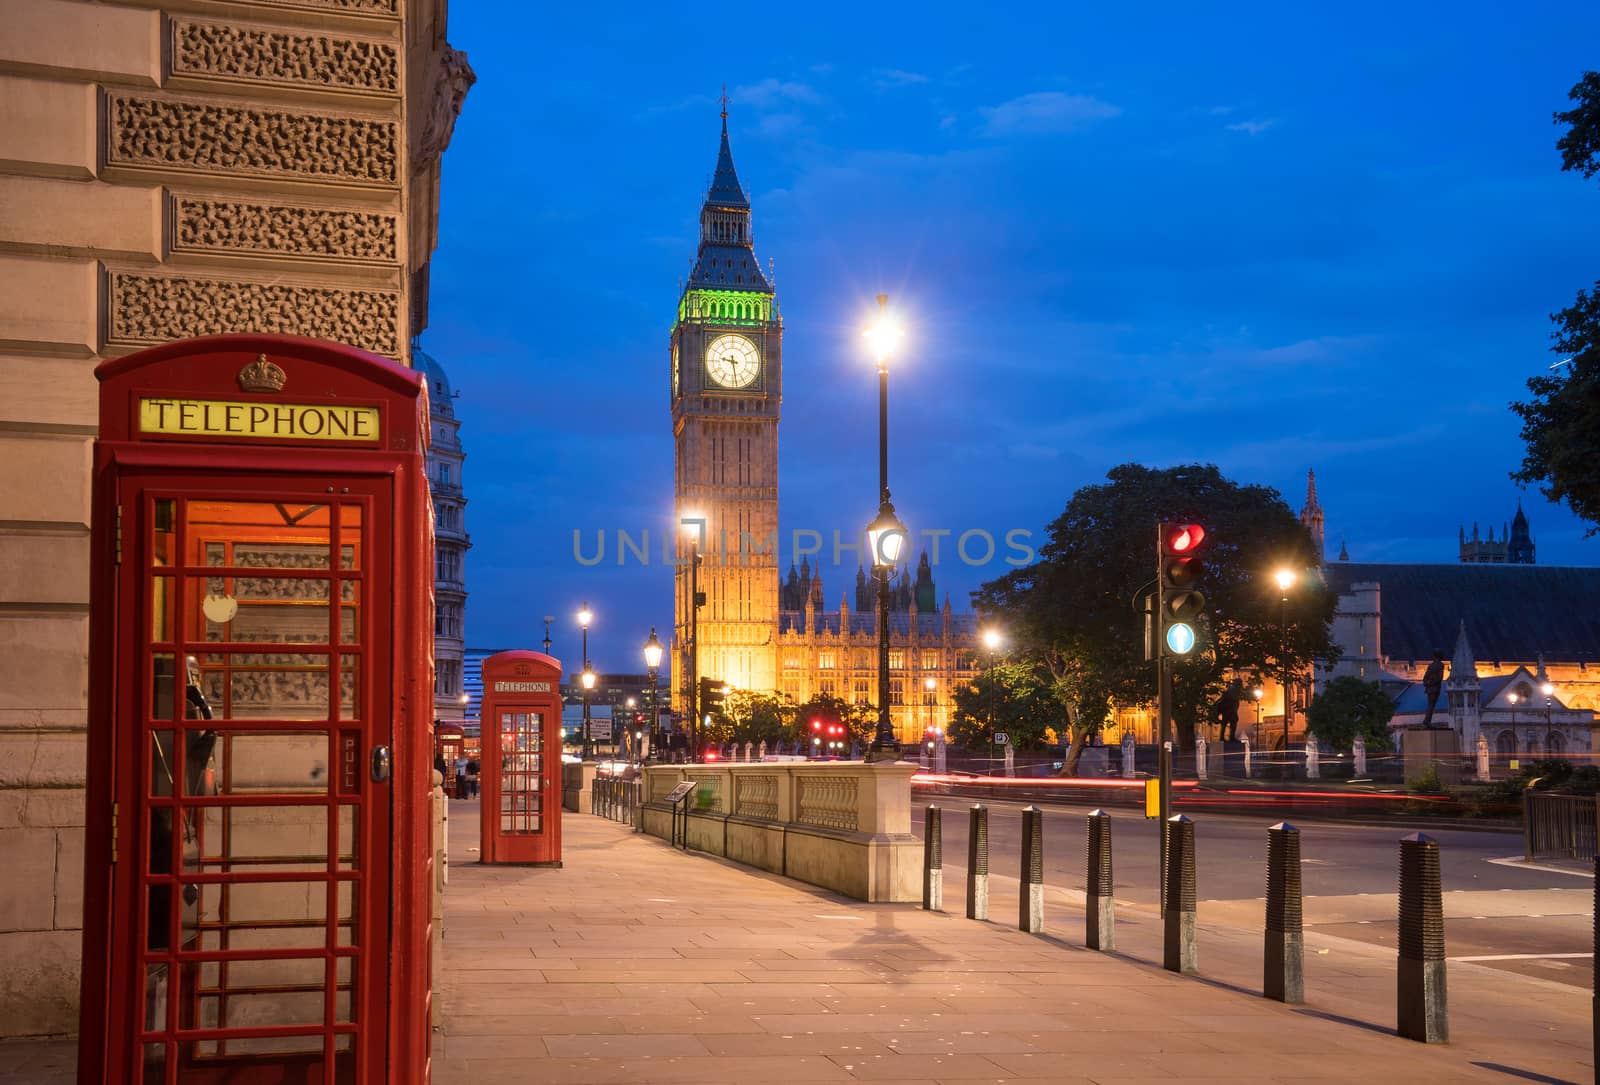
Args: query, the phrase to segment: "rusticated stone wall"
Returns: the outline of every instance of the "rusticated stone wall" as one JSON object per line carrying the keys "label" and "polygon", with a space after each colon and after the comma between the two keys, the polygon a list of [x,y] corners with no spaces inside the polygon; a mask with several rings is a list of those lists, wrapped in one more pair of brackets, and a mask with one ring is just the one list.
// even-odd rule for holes
{"label": "rusticated stone wall", "polygon": [[343,181],[356,184],[393,185],[397,179],[399,127],[397,122],[285,109],[249,108],[204,101],[163,99],[138,95],[109,95],[107,165],[148,169],[242,174],[291,179]]}
{"label": "rusticated stone wall", "polygon": [[178,195],[174,197],[172,247],[174,251],[243,254],[270,252],[283,256],[387,264],[397,261],[398,216],[383,210],[333,209]]}
{"label": "rusticated stone wall", "polygon": [[445,0],[244,0],[164,9],[157,1],[26,0],[27,18],[10,20],[0,35],[0,767],[0,851],[12,876],[0,883],[0,1036],[72,1032],[76,1027],[83,863],[88,611],[89,468],[96,421],[96,363],[155,342],[222,332],[262,331],[333,339],[408,363],[410,341],[426,322],[426,267],[435,241],[440,156],[472,76],[464,58],[445,43]]}
{"label": "rusticated stone wall", "polygon": [[143,346],[204,335],[251,331],[300,335],[354,345],[375,354],[397,356],[402,348],[394,333],[400,318],[400,292],[392,290],[327,288],[308,285],[218,280],[112,271],[109,289],[111,321],[106,343],[116,345]]}
{"label": "rusticated stone wall", "polygon": [[221,22],[174,19],[173,73],[232,78],[270,83],[277,82],[391,95],[399,88],[399,52],[393,44],[375,40],[240,27]]}

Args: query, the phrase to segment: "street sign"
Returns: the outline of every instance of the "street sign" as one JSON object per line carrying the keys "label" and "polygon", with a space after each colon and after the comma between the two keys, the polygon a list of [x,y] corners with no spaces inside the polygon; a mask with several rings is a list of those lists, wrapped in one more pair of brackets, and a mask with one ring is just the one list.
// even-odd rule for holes
{"label": "street sign", "polygon": [[1004,732],[995,732],[994,737],[995,744],[1000,745],[1007,745],[1009,741],[1008,733]]}

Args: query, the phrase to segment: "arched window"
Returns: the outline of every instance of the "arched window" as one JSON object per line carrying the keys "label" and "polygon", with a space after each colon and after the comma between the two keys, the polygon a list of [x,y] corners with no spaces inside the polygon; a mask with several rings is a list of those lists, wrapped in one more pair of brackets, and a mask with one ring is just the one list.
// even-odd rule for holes
{"label": "arched window", "polygon": [[1496,739],[1496,752],[1501,755],[1512,756],[1516,754],[1516,744],[1514,735],[1510,730],[1500,732]]}
{"label": "arched window", "polygon": [[1548,753],[1553,756],[1559,756],[1564,754],[1565,741],[1562,732],[1551,732],[1549,736],[1548,745]]}

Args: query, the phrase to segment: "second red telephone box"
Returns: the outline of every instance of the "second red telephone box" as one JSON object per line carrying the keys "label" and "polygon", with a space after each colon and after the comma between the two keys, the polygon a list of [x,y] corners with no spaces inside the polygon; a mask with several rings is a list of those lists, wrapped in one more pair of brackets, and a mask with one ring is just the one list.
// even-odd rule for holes
{"label": "second red telephone box", "polygon": [[550,656],[527,650],[512,650],[487,657],[482,663],[483,691],[481,722],[482,755],[480,766],[482,788],[480,858],[485,863],[560,865],[562,792],[560,662]]}

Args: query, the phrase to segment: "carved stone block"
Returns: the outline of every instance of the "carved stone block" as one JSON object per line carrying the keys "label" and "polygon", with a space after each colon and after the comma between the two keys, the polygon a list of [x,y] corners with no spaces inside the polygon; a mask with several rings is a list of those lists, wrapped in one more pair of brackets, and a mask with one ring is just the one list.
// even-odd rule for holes
{"label": "carved stone block", "polygon": [[398,15],[397,0],[256,0],[256,2],[273,6],[332,12],[359,15],[377,15],[394,17]]}
{"label": "carved stone block", "polygon": [[255,332],[307,336],[351,345],[382,356],[399,357],[401,350],[401,297],[398,291],[150,275],[138,272],[110,271],[107,342],[122,345],[144,345],[213,334]]}
{"label": "carved stone block", "polygon": [[177,19],[173,25],[172,72],[177,75],[192,75],[397,95],[399,88],[397,47],[384,42],[232,25],[218,22]]}
{"label": "carved stone block", "polygon": [[108,95],[108,164],[235,174],[241,173],[284,178],[394,186],[398,180],[398,125],[392,121],[281,109],[252,108],[207,102],[176,100],[113,92]]}
{"label": "carved stone block", "polygon": [[323,209],[240,200],[175,195],[173,249],[177,251],[267,254],[394,264],[397,259],[397,217],[387,212],[350,209]]}

